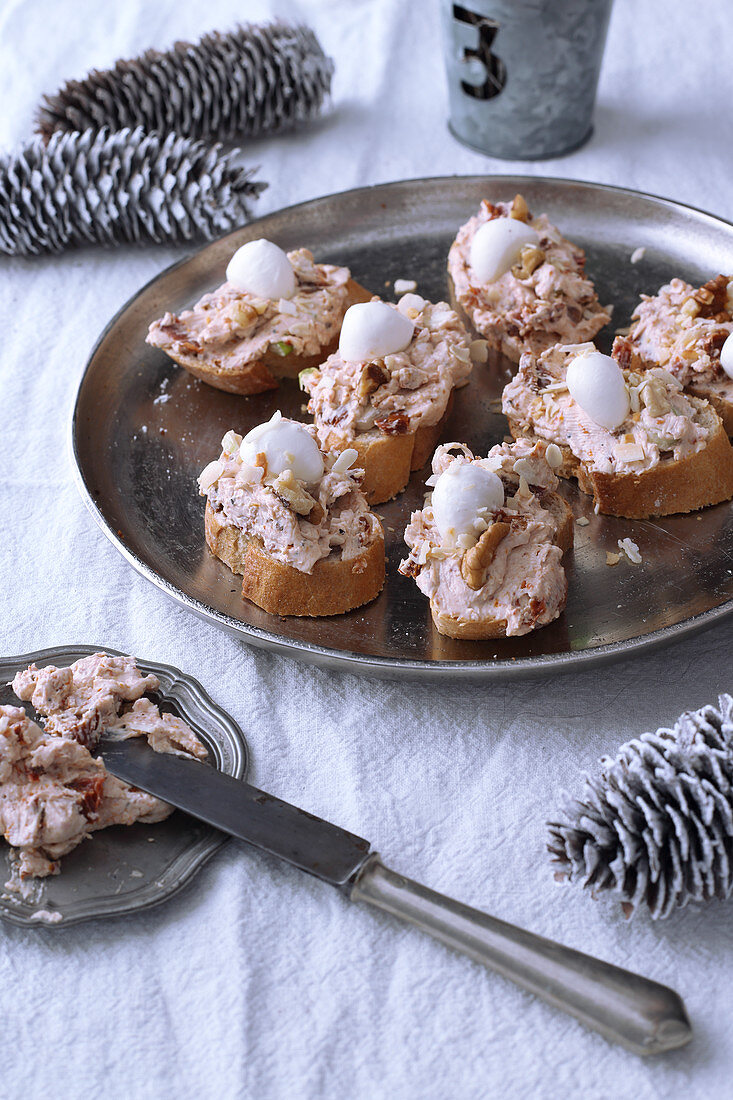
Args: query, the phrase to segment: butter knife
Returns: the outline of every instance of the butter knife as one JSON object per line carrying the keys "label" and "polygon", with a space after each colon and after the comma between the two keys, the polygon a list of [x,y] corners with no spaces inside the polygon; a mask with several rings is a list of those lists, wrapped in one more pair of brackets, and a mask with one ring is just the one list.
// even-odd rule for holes
{"label": "butter knife", "polygon": [[352,901],[367,903],[404,920],[514,982],[636,1054],[649,1055],[677,1048],[690,1041],[692,1031],[682,999],[674,990],[639,975],[558,944],[455,901],[387,868],[366,840],[199,761],[153,751],[142,738],[118,740],[109,735],[100,742],[99,753],[111,774],[218,828],[340,889]]}

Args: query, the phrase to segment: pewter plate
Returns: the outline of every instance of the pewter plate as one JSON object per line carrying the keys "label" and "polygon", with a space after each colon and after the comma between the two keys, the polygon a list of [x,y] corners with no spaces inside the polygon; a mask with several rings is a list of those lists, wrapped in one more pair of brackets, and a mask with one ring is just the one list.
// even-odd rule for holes
{"label": "pewter plate", "polygon": [[[566,612],[554,623],[523,638],[464,643],[442,637],[433,629],[426,598],[396,570],[405,550],[401,536],[411,511],[421,505],[428,468],[414,475],[405,494],[379,509],[387,537],[387,582],[378,600],[345,616],[314,620],[273,617],[241,599],[238,581],[204,547],[202,499],[197,495],[196,476],[219,451],[220,438],[231,427],[242,434],[280,408],[285,415],[306,419],[303,396],[292,382],[259,397],[228,396],[197,381],[143,341],[150,322],[167,310],[179,311],[222,282],[232,252],[248,239],[266,236],[286,249],[305,245],[321,260],[347,264],[358,281],[389,299],[396,278],[416,278],[420,293],[434,300],[447,297],[446,255],[457,228],[474,212],[482,198],[498,201],[521,191],[534,211],[544,212],[587,251],[587,266],[603,303],[615,303],[614,322],[598,341],[608,351],[615,328],[626,325],[641,292],[653,292],[676,274],[696,284],[733,269],[733,226],[706,213],[667,200],[622,189],[566,180],[508,176],[430,179],[387,184],[322,198],[271,214],[214,243],[166,271],[141,290],[110,323],[94,349],[79,389],[72,425],[72,446],[81,493],[108,537],[137,570],[189,610],[254,644],[326,667],[391,678],[477,681],[572,669],[606,661],[666,643],[719,621],[733,609],[733,516],[729,504],[663,520],[633,521],[594,516],[587,497],[570,484],[562,488],[576,515],[590,522],[576,528],[575,550],[568,560],[569,597]],[[458,392],[444,440],[461,440],[483,455],[508,429],[495,404],[510,373],[506,361],[475,369],[470,385]],[[628,535],[639,545],[644,563],[607,566],[606,554]],[[631,265],[630,256],[640,246],[646,250],[641,261]]]}
{"label": "pewter plate", "polygon": [[[114,826],[94,834],[61,860],[61,874],[31,882],[32,893],[24,899],[5,891],[0,896],[0,918],[19,925],[59,929],[91,918],[122,915],[162,903],[183,888],[210,857],[229,839],[225,834],[176,810],[167,820],[151,825]],[[244,780],[248,769],[249,753],[244,735],[228,714],[217,706],[197,681],[172,666],[137,659],[138,667],[146,673],[154,673],[160,681],[160,691],[149,694],[163,709],[185,719],[208,748],[210,763],[222,772]],[[23,705],[30,717],[36,717],[31,705],[19,701],[8,685],[16,673],[34,661],[40,668],[51,664],[63,666],[101,649],[108,653],[119,653],[109,647],[77,646],[49,649],[0,660],[0,704]],[[0,863],[5,862],[5,880],[10,872],[9,859],[3,852]]]}

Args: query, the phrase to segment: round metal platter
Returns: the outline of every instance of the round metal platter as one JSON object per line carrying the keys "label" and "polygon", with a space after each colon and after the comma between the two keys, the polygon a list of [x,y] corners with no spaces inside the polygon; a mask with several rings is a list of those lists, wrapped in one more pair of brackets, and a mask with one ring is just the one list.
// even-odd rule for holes
{"label": "round metal platter", "polygon": [[[167,820],[151,825],[114,826],[95,833],[62,859],[60,875],[28,881],[29,891],[27,898],[5,890],[0,896],[0,918],[19,925],[58,929],[92,918],[125,914],[159,904],[178,892],[229,837],[216,829],[176,810]],[[250,759],[245,736],[227,713],[217,706],[196,680],[167,665],[137,659],[137,665],[144,673],[154,673],[160,681],[160,690],[150,695],[163,710],[185,719],[209,750],[209,762],[219,771],[244,780]],[[40,667],[52,664],[61,667],[94,652],[119,653],[108,648],[78,645],[38,651],[0,660],[0,704],[24,707],[29,717],[36,718],[32,706],[17,699],[8,683],[16,673],[34,663]]]}
{"label": "round metal platter", "polygon": [[[421,505],[428,468],[415,474],[399,499],[377,509],[386,533],[388,581],[375,602],[344,616],[321,619],[277,618],[242,600],[238,580],[207,551],[203,535],[203,501],[197,494],[196,476],[219,451],[221,437],[230,427],[242,434],[280,408],[284,415],[307,420],[304,397],[294,382],[284,382],[279,390],[248,398],[226,394],[200,383],[144,342],[148,324],[167,310],[178,312],[221,283],[229,257],[246,240],[267,236],[286,250],[305,245],[321,260],[349,265],[356,280],[390,300],[395,279],[415,279],[420,293],[433,301],[447,298],[446,256],[456,231],[485,198],[499,202],[522,192],[534,213],[546,212],[568,237],[586,250],[588,271],[603,303],[614,304],[614,319],[597,341],[608,352],[615,329],[626,325],[641,293],[652,293],[676,275],[698,284],[720,272],[733,271],[733,226],[713,216],[667,200],[617,188],[566,180],[510,176],[429,179],[382,185],[322,198],[271,214],[214,243],[162,273],[128,303],[102,334],[81,381],[72,424],[72,448],[82,494],[106,534],[136,569],[186,608],[253,644],[292,655],[322,666],[389,678],[486,680],[573,669],[623,656],[671,641],[722,619],[733,609],[733,513],[728,503],[691,515],[639,522],[594,515],[590,500],[571,483],[561,489],[583,525],[576,525],[574,553],[565,557],[570,591],[566,611],[555,623],[522,638],[470,643],[443,638],[433,629],[427,599],[396,569],[406,550],[401,537],[411,511]],[[469,385],[458,392],[444,438],[465,443],[482,455],[508,431],[497,402],[511,371],[506,361],[475,368]],[[626,536],[637,542],[644,562],[608,567],[606,556]],[[631,254],[642,247],[644,256],[632,265]]]}

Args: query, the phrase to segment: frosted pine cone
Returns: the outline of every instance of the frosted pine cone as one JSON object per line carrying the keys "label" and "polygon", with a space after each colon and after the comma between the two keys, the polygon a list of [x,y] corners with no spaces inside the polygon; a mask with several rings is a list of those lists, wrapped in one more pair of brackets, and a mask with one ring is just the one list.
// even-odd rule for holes
{"label": "frosted pine cone", "polygon": [[71,245],[93,242],[105,244],[190,241],[197,238],[212,239],[239,227],[249,219],[251,202],[267,184],[251,180],[252,171],[233,163],[235,154],[172,134],[165,138],[138,130],[130,130],[55,134],[45,146],[39,137],[15,152],[0,155],[0,252],[18,256],[60,251]]}
{"label": "frosted pine cone", "polygon": [[276,22],[262,26],[242,25],[230,32],[206,34],[196,43],[179,42],[165,52],[150,49],[135,59],[118,61],[111,70],[90,72],[84,80],[67,82],[56,95],[45,97],[37,118],[37,129],[47,140],[53,132],[108,128],[112,130],[138,126],[164,134],[174,131],[187,137],[230,141],[291,128],[316,117],[330,88],[333,66],[310,28]]}
{"label": "frosted pine cone", "polygon": [[561,821],[549,823],[549,851],[560,868],[559,876],[580,883],[594,894],[609,890],[619,895],[627,916],[644,903],[655,920],[692,901],[729,898],[733,892],[733,696],[726,694],[719,697],[719,709],[710,706],[682,715],[672,729],[663,728],[623,745],[615,759],[603,758],[600,778],[585,777],[585,788],[580,800],[565,795]]}

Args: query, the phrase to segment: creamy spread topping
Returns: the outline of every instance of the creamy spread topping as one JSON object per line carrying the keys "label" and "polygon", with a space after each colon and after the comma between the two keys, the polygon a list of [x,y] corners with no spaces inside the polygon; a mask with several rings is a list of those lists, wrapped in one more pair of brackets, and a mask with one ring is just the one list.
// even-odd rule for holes
{"label": "creamy spread topping", "polygon": [[707,403],[683,394],[680,382],[665,370],[656,368],[646,372],[623,371],[629,397],[629,416],[611,431],[597,423],[572,398],[567,388],[566,375],[568,364],[579,355],[596,352],[592,344],[554,347],[537,356],[527,353],[521,357],[518,374],[503,390],[502,411],[521,429],[529,431],[550,442],[568,447],[579,460],[598,471],[619,474],[637,473],[655,466],[665,457],[681,458],[705,447],[709,432],[700,419],[700,411]]}
{"label": "creamy spread topping", "polygon": [[506,621],[506,635],[521,635],[558,617],[567,596],[567,583],[561,562],[562,552],[554,543],[556,528],[552,515],[543,508],[537,495],[531,491],[522,471],[532,472],[540,484],[557,485],[557,480],[543,455],[544,447],[522,440],[516,444],[493,447],[486,459],[476,459],[464,444],[453,443],[439,447],[434,455],[432,484],[455,464],[471,464],[500,473],[508,494],[504,503],[492,516],[478,519],[477,528],[483,530],[478,542],[462,545],[463,539],[442,538],[434,517],[431,495],[427,495],[423,509],[413,513],[404,536],[411,553],[400,565],[400,572],[415,579],[418,586],[440,612],[468,621]]}
{"label": "creamy spread topping", "polygon": [[301,386],[310,396],[308,410],[314,417],[322,447],[333,446],[333,436],[352,440],[357,434],[377,429],[386,434],[414,433],[420,426],[434,425],[443,417],[453,388],[466,383],[472,369],[471,343],[457,314],[444,302],[432,304],[412,293],[392,309],[403,313],[414,325],[413,337],[403,351],[368,360],[348,361],[337,351],[318,369],[301,373]]}
{"label": "creamy spread topping", "polygon": [[[584,274],[585,257],[583,251],[564,238],[546,215],[532,216],[520,195],[511,203],[482,203],[478,213],[460,228],[449,253],[448,270],[453,282],[457,299],[476,327],[494,347],[516,361],[524,350],[541,351],[557,342],[578,343],[591,339],[610,319],[611,307],[601,307],[592,283]],[[492,281],[482,281],[471,265],[472,243],[478,230],[489,221],[498,218],[520,220],[536,232],[539,238],[537,245],[528,242],[511,268]]]}
{"label": "creamy spread topping", "polygon": [[[111,825],[161,821],[171,813],[171,807],[152,796],[131,787],[107,773],[103,763],[90,754],[103,729],[115,731],[115,737],[146,736],[154,750],[203,757],[207,751],[186,723],[172,715],[164,714],[141,693],[158,688],[158,678],[138,672],[133,658],[96,654],[82,659],[67,668],[30,668],[16,675],[12,688],[22,700],[31,702],[42,716],[43,729],[30,719],[23,708],[0,705],[0,829],[14,849],[20,878],[58,873],[58,860],[92,832]],[[11,890],[18,887],[16,876],[7,885]]]}
{"label": "creamy spread topping", "polygon": [[[343,560],[350,560],[362,554],[366,546],[383,535],[379,521],[369,508],[360,486],[364,471],[348,467],[348,459],[354,460],[357,455],[323,455],[324,473],[315,483],[298,480],[290,469],[275,475],[268,471],[264,454],[257,456],[262,465],[251,465],[243,460],[240,452],[242,437],[231,431],[222,439],[222,455],[204,469],[199,479],[200,492],[206,496],[213,511],[221,514],[226,522],[239,528],[249,537],[259,539],[266,550],[279,561],[309,574],[317,562],[338,551]],[[315,426],[303,426],[315,440]]]}
{"label": "creamy spread topping", "polygon": [[662,366],[684,384],[718,382],[729,383],[733,393],[733,384],[721,365],[721,349],[733,331],[733,277],[720,275],[698,289],[678,278],[663,286],[655,296],[644,295],[632,316],[632,324],[627,337],[617,337],[612,353],[624,367]]}
{"label": "creamy spread topping", "polygon": [[176,315],[169,312],[150,326],[147,338],[148,344],[181,354],[194,355],[223,369],[234,369],[261,358],[270,350],[283,357],[293,354],[300,356],[315,355],[336,337],[349,299],[348,285],[350,273],[348,268],[315,263],[309,250],[301,249],[286,254],[296,277],[296,288],[292,297],[273,300],[255,295],[226,282],[214,292],[204,295],[193,308]]}

